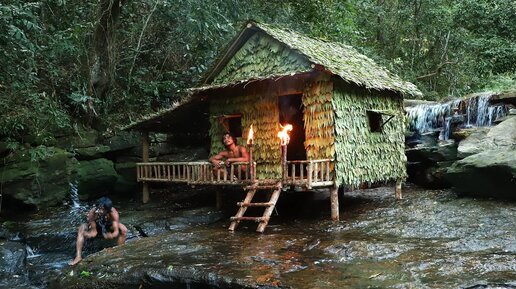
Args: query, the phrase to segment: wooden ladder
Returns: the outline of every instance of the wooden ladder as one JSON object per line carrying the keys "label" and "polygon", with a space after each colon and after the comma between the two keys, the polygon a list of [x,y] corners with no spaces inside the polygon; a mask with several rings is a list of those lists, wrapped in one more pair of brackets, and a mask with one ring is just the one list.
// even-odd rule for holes
{"label": "wooden ladder", "polygon": [[[281,192],[282,186],[282,182],[278,182],[274,185],[260,184],[257,183],[246,187],[243,189],[247,190],[247,194],[245,198],[242,202],[238,202],[237,205],[239,208],[235,216],[230,218],[231,223],[228,229],[233,232],[240,222],[245,220],[248,221],[254,221],[259,223],[256,231],[262,234],[269,221],[271,215],[274,209]],[[269,202],[262,202],[252,203],[253,198],[255,194],[258,190],[268,190],[273,189]],[[245,213],[248,207],[266,207],[262,217],[258,217],[244,216]]]}

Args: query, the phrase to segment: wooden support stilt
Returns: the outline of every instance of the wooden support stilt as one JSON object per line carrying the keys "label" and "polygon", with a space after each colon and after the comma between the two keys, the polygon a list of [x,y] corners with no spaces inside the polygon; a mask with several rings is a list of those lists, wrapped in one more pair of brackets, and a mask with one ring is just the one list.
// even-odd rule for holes
{"label": "wooden support stilt", "polygon": [[333,187],[332,187],[330,192],[331,204],[331,217],[333,221],[339,221],[339,207],[338,192],[338,188],[339,187],[335,186]]}
{"label": "wooden support stilt", "polygon": [[222,192],[218,191],[216,193],[216,206],[217,210],[221,210],[222,209],[222,205],[223,199]]}
{"label": "wooden support stilt", "polygon": [[[149,137],[148,132],[144,132],[143,134],[142,132],[142,159],[143,163],[148,163],[149,161]],[[143,182],[142,195],[142,199],[143,203],[147,203],[148,202],[150,198],[149,185],[147,182]],[[146,171],[144,176],[148,177],[148,171]],[[145,170],[147,170],[147,167],[145,167]]]}
{"label": "wooden support stilt", "polygon": [[149,202],[150,196],[149,183],[147,182],[143,182],[142,187],[142,201],[144,204]]}
{"label": "wooden support stilt", "polygon": [[395,196],[397,200],[401,200],[402,198],[402,182],[403,181],[399,180],[396,182],[395,191]]}

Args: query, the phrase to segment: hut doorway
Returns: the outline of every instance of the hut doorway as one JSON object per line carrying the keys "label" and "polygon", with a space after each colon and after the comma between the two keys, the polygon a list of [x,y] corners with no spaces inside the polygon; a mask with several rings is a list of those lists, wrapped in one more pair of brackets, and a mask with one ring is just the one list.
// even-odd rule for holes
{"label": "hut doorway", "polygon": [[287,147],[287,160],[306,160],[306,151],[304,147],[305,137],[303,114],[302,98],[302,94],[292,94],[288,95],[283,95],[278,97],[279,113],[279,120],[282,125],[288,124],[292,124],[293,128],[290,134],[290,141]]}

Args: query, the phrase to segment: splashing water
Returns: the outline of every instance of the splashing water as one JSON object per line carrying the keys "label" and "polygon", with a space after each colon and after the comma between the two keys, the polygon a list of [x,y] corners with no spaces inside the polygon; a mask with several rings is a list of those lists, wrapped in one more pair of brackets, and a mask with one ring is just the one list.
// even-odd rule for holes
{"label": "splashing water", "polygon": [[26,245],[27,258],[33,258],[41,256],[41,254],[36,254],[34,250],[28,245]]}
{"label": "splashing water", "polygon": [[69,182],[70,188],[70,198],[72,202],[71,206],[73,210],[74,209],[78,209],[82,207],[81,206],[78,194],[78,187],[77,182],[71,182],[70,184]]}
{"label": "splashing water", "polygon": [[488,126],[492,125],[495,120],[506,115],[508,111],[508,107],[504,105],[490,105],[489,102],[492,94],[485,94],[465,99],[460,99],[438,104],[425,104],[407,108],[407,117],[409,125],[409,130],[422,134],[435,131],[441,131],[440,139],[448,139],[449,137],[453,117],[464,116],[465,121],[461,124],[457,126],[461,128],[468,127],[475,127]]}

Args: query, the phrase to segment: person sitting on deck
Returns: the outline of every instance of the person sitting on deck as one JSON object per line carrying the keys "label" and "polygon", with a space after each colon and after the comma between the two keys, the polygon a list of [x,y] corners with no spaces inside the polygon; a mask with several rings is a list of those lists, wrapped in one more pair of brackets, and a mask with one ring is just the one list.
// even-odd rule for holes
{"label": "person sitting on deck", "polygon": [[93,238],[100,235],[105,239],[113,239],[118,237],[117,241],[117,245],[123,245],[125,242],[127,231],[126,226],[119,222],[119,214],[117,210],[112,207],[112,201],[106,197],[101,197],[96,203],[95,207],[90,210],[87,214],[87,223],[81,224],[78,229],[76,244],[76,258],[69,262],[69,265],[74,265],[78,263],[82,260],[82,249],[86,239]]}
{"label": "person sitting on deck", "polygon": [[[249,154],[244,146],[237,145],[234,137],[229,133],[225,133],[222,137],[222,141],[226,149],[222,151],[216,155],[212,156],[209,160],[213,165],[214,174],[216,177],[220,170],[222,176],[224,175],[224,171],[230,172],[231,163],[238,162],[249,162]],[[241,169],[244,174],[246,173],[246,166],[242,165]],[[223,163],[225,164],[226,168],[222,168]]]}

